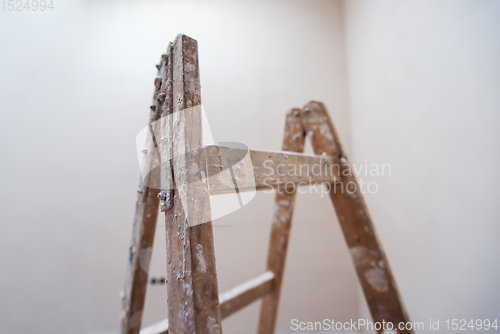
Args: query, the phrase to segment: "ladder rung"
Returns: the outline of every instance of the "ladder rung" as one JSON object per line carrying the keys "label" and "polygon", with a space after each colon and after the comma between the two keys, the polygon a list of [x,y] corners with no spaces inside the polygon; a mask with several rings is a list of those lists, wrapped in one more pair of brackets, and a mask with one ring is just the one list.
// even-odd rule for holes
{"label": "ladder rung", "polygon": [[[285,152],[250,150],[246,150],[221,146],[207,146],[206,151],[209,180],[209,190],[211,195],[235,193],[235,184],[237,184],[240,192],[261,190],[286,186],[294,188],[298,186],[313,185],[317,183],[333,183],[340,180],[340,160],[336,157],[329,157],[325,155],[312,155],[293,152]],[[250,160],[243,159],[249,152]],[[232,168],[231,172],[224,169]],[[220,164],[223,160],[225,166]],[[232,176],[233,180],[227,179]]]}
{"label": "ladder rung", "polygon": [[[221,317],[224,318],[239,310],[272,291],[272,290],[275,277],[272,271],[267,271],[262,274],[227,291],[219,295]],[[166,319],[151,326],[141,329],[140,334],[168,334],[168,320]]]}
{"label": "ladder rung", "polygon": [[227,291],[219,295],[221,317],[225,318],[256,300],[267,294],[272,290],[275,277],[273,272],[267,271],[262,274]]}
{"label": "ladder rung", "polygon": [[140,334],[168,334],[168,319],[165,319],[161,321],[150,326],[144,328],[140,330]]}

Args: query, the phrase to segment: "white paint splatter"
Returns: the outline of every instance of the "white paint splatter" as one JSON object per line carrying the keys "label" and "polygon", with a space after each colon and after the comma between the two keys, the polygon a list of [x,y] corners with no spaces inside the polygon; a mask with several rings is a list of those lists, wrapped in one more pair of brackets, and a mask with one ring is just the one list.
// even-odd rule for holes
{"label": "white paint splatter", "polygon": [[362,246],[355,246],[349,249],[353,258],[354,262],[356,266],[365,264],[366,262],[366,258],[368,253],[366,248]]}
{"label": "white paint splatter", "polygon": [[290,205],[290,201],[288,200],[281,200],[277,203],[280,203],[278,204],[284,206],[288,206]]}
{"label": "white paint splatter", "polygon": [[388,291],[388,282],[385,276],[385,274],[383,270],[379,268],[372,268],[374,269],[367,270],[364,274],[365,277],[370,285],[377,291],[382,293]]}
{"label": "white paint splatter", "polygon": [[130,329],[136,327],[140,325],[142,319],[142,315],[143,311],[141,309],[140,311],[136,311],[130,318],[129,323],[128,321],[129,326],[128,326]]}
{"label": "white paint splatter", "polygon": [[144,272],[148,273],[149,269],[149,265],[151,258],[152,249],[150,246],[149,248],[141,249],[139,255],[139,263],[140,267]]}
{"label": "white paint splatter", "polygon": [[194,174],[198,173],[199,169],[198,166],[199,165],[195,163],[191,163],[191,173]]}
{"label": "white paint splatter", "polygon": [[199,263],[199,267],[201,272],[205,273],[206,271],[206,262],[203,255],[203,249],[200,243],[199,245],[196,245],[196,256]]}
{"label": "white paint splatter", "polygon": [[212,317],[209,316],[208,318],[207,325],[207,332],[210,334],[220,334],[221,332],[220,327],[217,323],[216,325],[216,320]]}

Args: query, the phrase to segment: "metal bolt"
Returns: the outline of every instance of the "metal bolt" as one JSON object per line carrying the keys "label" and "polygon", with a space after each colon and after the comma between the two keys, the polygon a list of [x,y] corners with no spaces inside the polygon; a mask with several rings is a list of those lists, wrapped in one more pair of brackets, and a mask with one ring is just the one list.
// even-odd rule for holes
{"label": "metal bolt", "polygon": [[160,101],[160,103],[163,103],[166,97],[166,94],[165,93],[161,93],[159,94],[158,95],[158,101]]}
{"label": "metal bolt", "polygon": [[156,77],[154,81],[155,86],[158,90],[161,86],[161,77]]}
{"label": "metal bolt", "polygon": [[309,114],[310,113],[310,109],[309,108],[305,108],[304,111],[305,114]]}
{"label": "metal bolt", "polygon": [[166,192],[164,191],[162,191],[158,193],[157,198],[161,200],[161,201],[165,201],[166,199]]}

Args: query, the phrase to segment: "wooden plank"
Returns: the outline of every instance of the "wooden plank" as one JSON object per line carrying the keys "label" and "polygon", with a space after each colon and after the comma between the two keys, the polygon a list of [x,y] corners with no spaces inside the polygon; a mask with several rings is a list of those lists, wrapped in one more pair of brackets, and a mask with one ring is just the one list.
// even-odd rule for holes
{"label": "wooden plank", "polygon": [[173,45],[172,64],[173,87],[172,91],[173,153],[173,164],[175,188],[173,210],[166,210],[167,250],[167,293],[168,317],[170,329],[173,333],[221,333],[221,321],[219,305],[217,279],[215,263],[212,222],[206,217],[210,217],[210,206],[208,184],[201,179],[200,175],[206,175],[206,160],[202,143],[201,102],[197,42],[184,35],[179,35]]}
{"label": "wooden plank", "polygon": [[219,296],[222,319],[225,318],[267,294],[272,290],[275,279],[274,273],[270,271],[267,271],[257,277],[237,286],[230,290],[223,293]]}
{"label": "wooden plank", "polygon": [[[339,176],[339,160],[335,157],[301,154],[294,152],[284,152],[249,150],[219,146],[208,146],[206,149],[208,169],[208,181],[210,189],[210,195],[226,194],[235,192],[235,182],[238,186],[238,191],[240,192],[279,188],[289,191],[298,188],[296,187],[326,182],[336,182]],[[253,169],[251,178],[247,173],[238,174],[237,172],[229,174],[221,172],[235,165],[249,152],[253,166],[244,167]],[[235,179],[231,179],[231,175],[235,175]]]}
{"label": "wooden plank", "polygon": [[[272,292],[263,297],[260,311],[260,315],[258,329],[258,334],[270,334],[274,333],[279,304],[279,300],[290,231],[294,206],[295,192],[291,193],[285,192],[277,192],[275,202],[275,211],[272,222],[271,232],[267,264],[267,270],[273,272],[275,276],[274,288]],[[282,147],[284,151],[303,152],[305,139],[301,121],[301,109],[292,109],[286,116],[284,139]]]}
{"label": "wooden plank", "polygon": [[158,206],[159,202],[157,198],[158,190],[147,187],[142,183],[139,189],[140,194],[136,206],[136,213],[134,221],[132,241],[129,250],[129,261],[126,276],[126,280],[124,292],[122,296],[122,309],[121,334],[134,334],[139,333],[141,322],[148,280],[149,265],[152,251],[158,213]]}
{"label": "wooden plank", "polygon": [[[352,173],[342,173],[342,184],[333,187],[330,196],[336,211],[343,233],[351,254],[360,283],[366,299],[374,322],[392,322],[395,329],[399,322],[408,322],[409,320],[403,305],[386,257],[379,242],[372,222],[355,177]],[[316,154],[325,153],[330,156],[339,158],[344,168],[348,169],[348,162],[329,116],[323,104],[313,101],[304,106],[303,121],[305,131],[310,134],[313,148]],[[413,331],[399,331],[399,333],[413,333]],[[346,188],[350,184],[350,189]]]}
{"label": "wooden plank", "polygon": [[[270,292],[272,290],[275,278],[272,272],[267,271],[255,278],[241,284],[234,288],[219,295],[221,313],[221,317],[225,318]],[[140,331],[140,334],[168,334],[168,320],[166,319],[145,328]]]}
{"label": "wooden plank", "polygon": [[168,328],[168,319],[165,319],[161,321],[145,328],[141,329],[140,334],[167,334],[169,333]]}
{"label": "wooden plank", "polygon": [[[194,319],[194,313],[191,270],[191,254],[189,228],[178,189],[174,190],[173,209],[165,211],[167,270],[167,306],[168,310],[167,317],[172,333],[189,333],[194,334],[196,331]],[[183,76],[183,65],[182,36],[179,35],[170,49],[171,52],[168,59],[171,69],[172,78],[171,82],[172,88],[168,87],[167,92],[172,91],[172,96],[165,96],[166,119],[174,122],[175,114],[179,115],[177,108],[177,99],[183,100],[184,91]],[[162,125],[162,137],[167,138],[169,146],[177,129],[173,129],[164,119]],[[162,145],[162,170],[165,170],[165,161],[176,153],[168,151]],[[167,184],[165,171],[162,175],[162,188]]]}
{"label": "wooden plank", "polygon": [[[122,297],[122,307],[121,334],[138,334],[140,329],[148,279],[149,266],[150,262],[156,228],[159,202],[157,196],[159,191],[156,183],[159,178],[159,168],[154,168],[144,181],[141,179],[138,191],[138,197],[134,221],[131,245],[129,249],[129,261],[126,273],[126,280],[125,287]],[[156,79],[155,84],[156,88],[154,93],[149,122],[151,134],[146,145],[144,159],[146,159],[145,166],[145,170],[150,170],[155,161],[158,157],[155,153],[155,139],[154,135],[160,114],[157,101],[160,93],[159,86]],[[158,69],[159,76],[163,70],[163,66]]]}
{"label": "wooden plank", "polygon": [[160,198],[160,210],[163,212],[173,207],[174,198],[173,169],[173,82],[173,71],[172,60],[173,46],[170,42],[164,59],[165,69],[163,76],[163,82],[161,90],[164,95],[161,107],[161,123],[159,137],[161,171],[160,184],[161,189]]}

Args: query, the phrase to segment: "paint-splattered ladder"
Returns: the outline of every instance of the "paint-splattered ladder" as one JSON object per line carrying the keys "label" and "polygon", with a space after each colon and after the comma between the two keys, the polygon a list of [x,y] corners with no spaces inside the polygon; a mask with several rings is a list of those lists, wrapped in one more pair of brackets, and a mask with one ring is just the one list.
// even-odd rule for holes
{"label": "paint-splattered ladder", "polygon": [[[349,166],[326,108],[321,103],[311,102],[301,109],[293,109],[287,114],[283,148],[283,152],[269,152],[257,151],[239,152],[237,148],[228,148],[220,146],[203,147],[201,105],[197,41],[180,34],[161,58],[155,83],[156,88],[151,109],[150,128],[152,136],[146,151],[159,153],[146,155],[146,164],[160,163],[160,168],[153,169],[149,180],[141,182],[136,210],[125,290],[123,294],[122,334],[195,333],[222,333],[220,320],[262,297],[258,334],[274,333],[294,204],[295,191],[278,191],[276,197],[276,207],[271,232],[267,269],[263,274],[219,296],[214,254],[212,222],[210,218],[210,195],[228,192],[227,185],[216,174],[222,170],[224,158],[250,153],[254,176],[254,189],[264,189],[264,160],[271,160],[275,167],[279,164],[290,166],[301,164],[336,164],[342,168],[331,175],[314,176],[308,180],[309,184],[319,182],[335,185],[357,184],[355,177],[349,173],[342,173],[342,169]],[[351,191],[330,191],[330,196],[338,217],[374,322],[390,322],[395,325],[408,320],[386,258],[378,241],[360,190],[356,187]],[[167,288],[168,312],[167,319],[155,325],[140,330],[157,216],[159,207],[165,212],[167,244]],[[277,187],[304,184],[304,179],[282,173],[270,186]],[[305,136],[310,136],[315,155],[303,155]],[[154,184],[153,173],[159,174],[159,184]],[[239,192],[245,191],[244,187],[236,187]]]}

